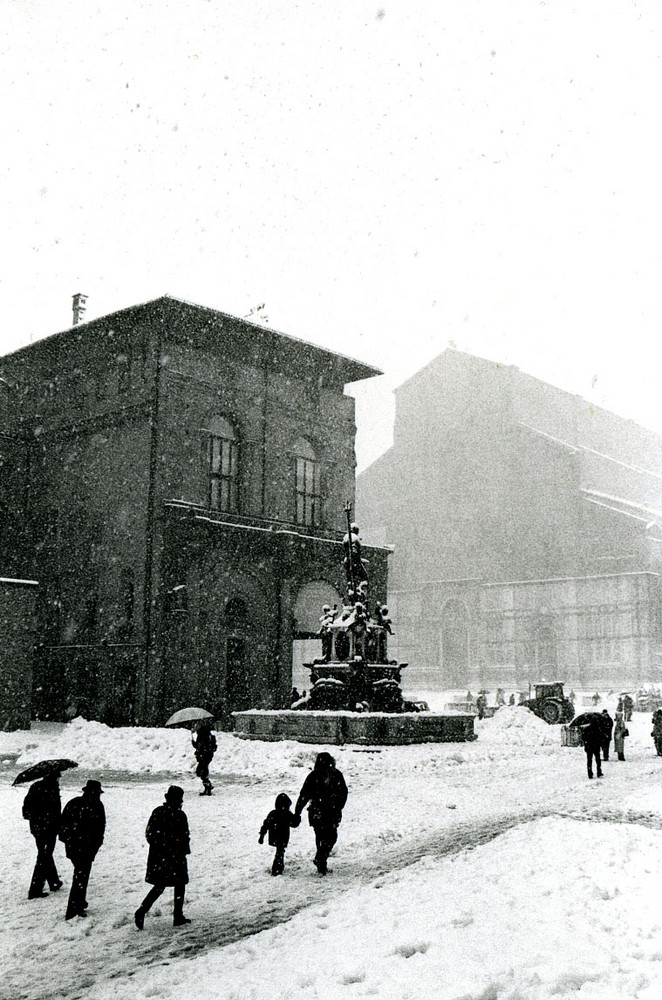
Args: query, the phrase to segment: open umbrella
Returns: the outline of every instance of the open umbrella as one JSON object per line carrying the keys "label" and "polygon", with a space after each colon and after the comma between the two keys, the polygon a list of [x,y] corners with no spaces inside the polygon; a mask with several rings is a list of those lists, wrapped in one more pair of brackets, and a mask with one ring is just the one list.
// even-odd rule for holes
{"label": "open umbrella", "polygon": [[59,774],[65,770],[78,767],[78,763],[72,760],[71,759],[49,759],[40,761],[30,766],[20,773],[13,781],[13,785],[28,783],[54,774]]}
{"label": "open umbrella", "polygon": [[579,727],[584,726],[596,721],[600,722],[604,720],[604,718],[600,712],[594,712],[591,711],[582,713],[579,715],[569,723],[569,727]]}
{"label": "open umbrella", "polygon": [[586,726],[595,723],[604,731],[605,739],[611,734],[609,719],[603,714],[599,712],[585,712],[576,717],[568,726],[575,728]]}
{"label": "open umbrella", "polygon": [[211,713],[203,709],[196,707],[187,707],[176,712],[169,718],[165,724],[167,726],[174,726],[179,724],[197,721],[205,719],[213,719],[214,717]]}

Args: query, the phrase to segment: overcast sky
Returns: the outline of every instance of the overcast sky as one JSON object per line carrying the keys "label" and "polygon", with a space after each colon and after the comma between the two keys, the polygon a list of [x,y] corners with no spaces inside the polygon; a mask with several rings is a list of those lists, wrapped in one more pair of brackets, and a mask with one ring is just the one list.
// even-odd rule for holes
{"label": "overcast sky", "polygon": [[389,444],[392,389],[449,345],[512,364],[662,431],[661,366],[662,11],[657,0],[460,0],[382,0],[383,5],[356,0],[111,0],[5,0],[0,6],[0,100],[3,248],[0,272],[0,349],[3,353],[70,325],[72,293],[89,294],[88,319],[167,293],[242,316],[264,301],[270,326],[377,365],[387,374],[358,391],[359,463],[364,466]]}

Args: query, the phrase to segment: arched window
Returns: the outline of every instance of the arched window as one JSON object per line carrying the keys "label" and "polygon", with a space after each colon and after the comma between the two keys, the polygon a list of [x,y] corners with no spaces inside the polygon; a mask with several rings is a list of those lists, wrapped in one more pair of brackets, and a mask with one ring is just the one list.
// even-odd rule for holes
{"label": "arched window", "polygon": [[299,438],[294,444],[295,468],[295,520],[298,524],[314,526],[321,526],[322,520],[321,465],[312,446],[306,438]]}
{"label": "arched window", "polygon": [[209,478],[209,504],[212,510],[235,512],[238,508],[238,444],[236,432],[231,423],[225,417],[214,417],[205,432],[208,436],[207,455]]}

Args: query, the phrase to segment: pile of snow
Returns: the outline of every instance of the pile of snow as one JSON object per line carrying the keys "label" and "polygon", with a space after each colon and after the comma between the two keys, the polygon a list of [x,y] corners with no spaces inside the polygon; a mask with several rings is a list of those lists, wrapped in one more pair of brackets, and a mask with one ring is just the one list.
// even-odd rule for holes
{"label": "pile of snow", "polygon": [[[113,728],[99,722],[77,718],[68,724],[54,727],[52,733],[38,737],[38,728],[22,734],[23,748],[16,733],[0,735],[0,759],[6,742],[22,750],[16,761],[17,769],[24,768],[40,759],[65,757],[76,760],[81,768],[89,770],[141,773],[189,773],[196,767],[190,731],[182,729],[135,727]],[[293,766],[303,766],[310,763],[311,751],[303,759],[300,745],[287,741],[272,743],[241,740],[231,734],[218,732],[216,736],[218,747],[210,769],[210,773],[258,778],[267,773],[287,772]]]}
{"label": "pile of snow", "polygon": [[522,706],[504,706],[498,710],[492,718],[476,724],[476,730],[483,743],[534,746],[560,745],[559,728],[547,724],[527,708]]}

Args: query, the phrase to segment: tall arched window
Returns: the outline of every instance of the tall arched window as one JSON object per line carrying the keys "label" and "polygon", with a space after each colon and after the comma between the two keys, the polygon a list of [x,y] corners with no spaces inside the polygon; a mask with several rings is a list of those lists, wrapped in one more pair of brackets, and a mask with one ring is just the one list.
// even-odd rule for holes
{"label": "tall arched window", "polygon": [[208,436],[207,455],[209,478],[209,504],[212,510],[235,512],[238,508],[238,444],[236,432],[230,422],[225,417],[216,417],[211,420],[206,432]]}
{"label": "tall arched window", "polygon": [[321,526],[322,520],[321,465],[312,446],[306,438],[299,438],[294,444],[295,468],[295,520],[298,524],[314,526]]}

